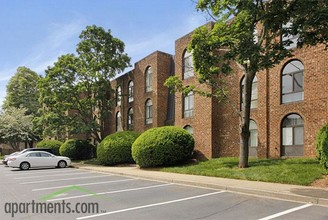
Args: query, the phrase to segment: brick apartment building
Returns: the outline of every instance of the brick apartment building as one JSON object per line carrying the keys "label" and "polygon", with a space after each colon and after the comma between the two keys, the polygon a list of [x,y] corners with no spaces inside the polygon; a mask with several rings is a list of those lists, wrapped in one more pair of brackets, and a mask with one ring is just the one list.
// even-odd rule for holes
{"label": "brick apartment building", "polygon": [[[239,119],[235,108],[240,109],[241,103],[241,94],[243,83],[243,73],[237,66],[233,67],[237,72],[227,78],[229,104],[225,102],[219,102],[214,98],[208,98],[196,95],[191,92],[187,96],[177,93],[173,96],[163,84],[170,75],[177,74],[187,84],[196,82],[192,66],[192,54],[186,51],[187,45],[191,39],[192,32],[175,41],[175,56],[157,50],[136,63],[133,70],[123,75],[111,83],[116,90],[116,106],[113,110],[108,126],[108,133],[124,130],[134,130],[140,133],[150,128],[168,125],[174,125],[185,129],[192,133],[195,139],[195,150],[199,157],[212,158],[224,156],[238,156],[240,140],[239,133]],[[251,119],[250,156],[261,157],[304,156],[315,157],[315,137],[318,130],[328,122],[328,52],[323,44],[319,46],[299,49],[295,49],[294,57],[286,59],[273,68],[258,73],[253,83]]]}

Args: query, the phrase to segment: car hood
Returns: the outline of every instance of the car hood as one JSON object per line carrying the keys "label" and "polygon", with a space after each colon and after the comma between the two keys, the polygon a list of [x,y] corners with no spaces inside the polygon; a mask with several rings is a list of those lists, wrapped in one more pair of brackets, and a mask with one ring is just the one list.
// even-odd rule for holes
{"label": "car hood", "polygon": [[70,160],[70,158],[63,156],[56,156],[56,158],[61,159]]}

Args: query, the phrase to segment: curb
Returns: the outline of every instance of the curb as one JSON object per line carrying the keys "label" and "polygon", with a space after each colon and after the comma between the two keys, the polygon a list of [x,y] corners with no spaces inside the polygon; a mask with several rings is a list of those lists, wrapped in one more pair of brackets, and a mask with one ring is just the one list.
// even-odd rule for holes
{"label": "curb", "polygon": [[273,198],[291,201],[306,203],[310,203],[322,206],[328,206],[328,199],[300,195],[294,194],[290,192],[288,193],[284,193],[272,191],[261,190],[250,188],[240,187],[236,187],[224,185],[209,183],[203,183],[195,181],[180,180],[173,178],[168,178],[156,176],[138,174],[134,174],[117,171],[112,170],[108,171],[101,169],[96,169],[100,167],[96,165],[82,165],[76,164],[71,166],[78,169],[94,171],[105,173],[109,173],[118,175],[125,176],[135,177],[143,179],[152,180],[162,181],[180,184],[192,186],[209,188],[218,190],[222,190],[239,193]]}

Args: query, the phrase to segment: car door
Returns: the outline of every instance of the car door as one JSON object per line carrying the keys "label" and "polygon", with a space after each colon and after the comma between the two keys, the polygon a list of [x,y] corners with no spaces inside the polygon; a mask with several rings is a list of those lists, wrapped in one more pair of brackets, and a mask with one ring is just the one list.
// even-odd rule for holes
{"label": "car door", "polygon": [[41,156],[39,152],[31,152],[27,154],[26,157],[26,161],[29,162],[30,166],[33,167],[39,167],[40,165],[40,158]]}
{"label": "car door", "polygon": [[41,158],[40,156],[40,160],[41,166],[50,167],[56,166],[57,164],[56,157],[53,157],[55,156],[47,152],[40,152]]}

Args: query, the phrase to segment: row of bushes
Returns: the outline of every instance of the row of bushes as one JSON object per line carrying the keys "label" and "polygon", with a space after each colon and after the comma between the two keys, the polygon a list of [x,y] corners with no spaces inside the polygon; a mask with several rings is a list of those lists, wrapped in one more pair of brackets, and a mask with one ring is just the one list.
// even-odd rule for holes
{"label": "row of bushes", "polygon": [[146,131],[140,135],[133,131],[125,131],[112,134],[103,139],[97,148],[87,141],[70,139],[63,143],[56,140],[43,140],[37,144],[37,148],[49,148],[53,149],[55,154],[69,157],[74,160],[87,159],[94,158],[97,154],[97,160],[104,165],[110,165],[126,163],[132,163],[136,162],[140,167],[149,167],[171,165],[187,160],[191,157],[194,147],[194,138],[184,129],[172,126],[164,126],[166,127],[153,128]]}
{"label": "row of bushes", "polygon": [[[194,139],[188,132],[181,128],[170,126],[156,128],[150,129],[140,135],[136,132],[130,131],[119,132],[108,136],[101,142],[97,148],[87,141],[79,140],[68,140],[64,143],[54,140],[43,140],[37,144],[37,148],[49,148],[53,149],[55,154],[67,156],[73,159],[89,159],[95,157],[97,154],[97,159],[101,164],[110,165],[125,163],[131,163],[135,162],[141,167],[149,167],[171,165],[181,162],[191,157],[194,147]],[[316,138],[316,147],[318,159],[324,168],[328,169],[328,124],[318,131]]]}
{"label": "row of bushes", "polygon": [[119,132],[108,136],[99,144],[97,151],[97,160],[104,165],[110,165],[136,162],[141,167],[150,167],[168,165],[172,165],[186,160],[191,157],[194,147],[194,138],[185,130],[177,127],[169,126],[154,128],[146,131],[139,136],[136,132],[130,131]]}
{"label": "row of bushes", "polygon": [[89,159],[93,158],[96,154],[96,147],[85,140],[78,140],[70,139],[64,142],[64,143],[57,140],[44,140],[39,142],[36,146],[38,148],[49,148],[53,150],[55,155],[59,155],[66,156],[72,159],[77,160]]}

